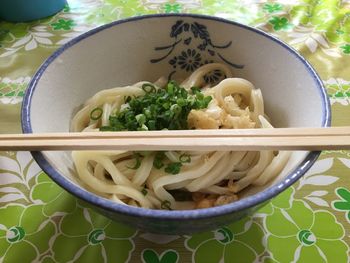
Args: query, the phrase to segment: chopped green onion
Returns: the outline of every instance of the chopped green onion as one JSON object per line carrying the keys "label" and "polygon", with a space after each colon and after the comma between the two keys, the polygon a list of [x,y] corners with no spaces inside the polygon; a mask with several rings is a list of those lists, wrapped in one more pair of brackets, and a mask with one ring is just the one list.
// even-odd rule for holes
{"label": "chopped green onion", "polygon": [[144,109],[143,113],[144,115],[147,119],[151,119],[152,117],[152,112],[149,108],[145,108],[147,109]]}
{"label": "chopped green onion", "polygon": [[179,160],[181,163],[189,163],[191,162],[191,158],[190,155],[183,153],[185,154],[180,155]]}
{"label": "chopped green onion", "polygon": [[171,208],[171,204],[170,201],[166,200],[165,200],[161,202],[161,209],[172,210]]}
{"label": "chopped green onion", "polygon": [[192,109],[202,109],[207,107],[212,98],[211,96],[204,96],[200,91],[200,89],[193,87],[190,92],[177,84],[173,81],[170,81],[165,88],[157,89],[152,84],[148,83],[143,84],[142,87],[145,92],[144,96],[137,97],[133,96],[128,96],[124,98],[125,102],[129,106],[123,108],[109,117],[109,126],[105,126],[99,129],[102,131],[123,131],[127,130],[131,131],[160,130],[168,129],[169,130],[177,130],[188,129],[187,119],[189,114]]}
{"label": "chopped green onion", "polygon": [[156,130],[156,122],[153,120],[149,120],[147,124],[149,130]]}
{"label": "chopped green onion", "polygon": [[204,94],[200,92],[197,92],[196,94],[196,98],[200,100],[203,100],[204,98]]}
{"label": "chopped green onion", "polygon": [[[109,117],[110,125],[110,126],[115,128],[115,129],[120,131],[121,130],[125,129],[124,125],[121,122],[116,116],[111,116]],[[102,126],[100,129],[101,131]]]}
{"label": "chopped green onion", "polygon": [[205,108],[209,106],[208,105],[212,99],[212,97],[210,96],[205,96],[207,97],[203,97],[205,98],[203,99],[205,104]]}
{"label": "chopped green onion", "polygon": [[142,85],[142,89],[147,93],[152,93],[156,92],[156,90],[155,86],[149,83],[144,84]]}
{"label": "chopped green onion", "polygon": [[95,120],[97,120],[101,118],[103,113],[103,110],[101,108],[97,107],[98,108],[93,109],[90,114],[90,119]]}
{"label": "chopped green onion", "polygon": [[136,170],[137,169],[141,166],[141,162],[140,157],[142,156],[138,153],[134,153],[133,157],[135,158],[135,165],[132,167],[126,166],[127,168]]}
{"label": "chopped green onion", "polygon": [[162,105],[164,109],[169,109],[170,107],[170,103],[168,102],[164,102],[166,103],[162,103],[164,104]]}
{"label": "chopped green onion", "polygon": [[136,130],[140,131],[148,131],[148,127],[144,124],[141,124],[143,125]]}
{"label": "chopped green onion", "polygon": [[135,116],[135,117],[137,121],[140,125],[144,124],[146,121],[146,116],[143,114],[139,114]]}
{"label": "chopped green onion", "polygon": [[169,82],[166,89],[169,94],[172,95],[174,94],[174,83],[173,82]]}
{"label": "chopped green onion", "polygon": [[195,94],[200,93],[200,88],[196,87],[191,87],[192,94]]}
{"label": "chopped green onion", "polygon": [[141,193],[145,196],[146,196],[148,192],[146,188],[144,187],[141,191]]}
{"label": "chopped green onion", "polygon": [[178,106],[182,107],[186,105],[187,104],[185,99],[183,98],[179,98],[178,100],[177,98],[176,104],[177,102]]}
{"label": "chopped green onion", "polygon": [[158,169],[162,168],[164,165],[163,160],[165,159],[165,155],[164,152],[157,152],[154,159],[153,164],[154,167]]}
{"label": "chopped green onion", "polygon": [[166,172],[170,174],[173,174],[174,175],[179,173],[181,169],[182,164],[180,163],[182,162],[176,162],[168,164],[168,166],[163,170]]}
{"label": "chopped green onion", "polygon": [[171,111],[177,116],[181,113],[182,109],[178,104],[173,104],[170,108]]}

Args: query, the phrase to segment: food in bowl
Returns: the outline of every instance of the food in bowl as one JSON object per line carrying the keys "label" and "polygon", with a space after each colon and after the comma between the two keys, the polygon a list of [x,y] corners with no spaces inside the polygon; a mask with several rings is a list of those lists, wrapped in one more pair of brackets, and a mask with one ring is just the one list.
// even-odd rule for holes
{"label": "food in bowl", "polygon": [[[72,155],[77,173],[80,179],[88,189],[115,202],[139,207],[171,210],[207,208],[230,203],[238,200],[239,192],[252,184],[262,185],[279,174],[289,159],[290,152],[286,151],[277,152],[265,150],[257,152],[234,151],[203,152],[199,151],[185,152],[168,151],[156,152],[108,151],[73,151]],[[252,83],[242,78],[234,78],[229,67],[223,64],[214,63],[201,66],[179,85],[162,77],[154,83],[143,81],[130,86],[102,90],[89,99],[73,118],[71,126],[72,132],[111,131],[126,131],[205,129],[225,129],[268,128],[272,127],[265,117],[263,97],[260,89],[254,87]],[[215,85],[205,82],[205,76],[214,72],[220,72],[224,79]]]}
{"label": "food in bowl", "polygon": [[[69,132],[70,123],[79,106],[104,88],[119,86],[126,86],[146,79],[154,84],[160,76],[164,76],[180,81],[188,76],[201,65],[209,62],[225,64],[233,73],[235,78],[246,79],[260,89],[264,96],[264,111],[274,127],[325,127],[330,125],[330,105],[322,82],[310,64],[294,50],[279,40],[257,29],[215,17],[187,14],[169,14],[144,16],[121,20],[94,29],[77,37],[60,48],[42,65],[33,77],[24,97],[22,108],[22,128],[25,133]],[[307,152],[293,151],[282,171],[275,178],[262,185],[251,185],[238,193],[239,199],[229,204],[206,208],[185,210],[149,209],[121,204],[99,195],[82,182],[76,174],[71,152],[50,151],[32,152],[39,166],[57,183],[73,195],[89,204],[99,212],[112,219],[146,231],[167,234],[189,233],[213,229],[230,223],[252,213],[298,180],[313,165],[320,152]],[[213,73],[206,80],[216,80],[218,74]]]}

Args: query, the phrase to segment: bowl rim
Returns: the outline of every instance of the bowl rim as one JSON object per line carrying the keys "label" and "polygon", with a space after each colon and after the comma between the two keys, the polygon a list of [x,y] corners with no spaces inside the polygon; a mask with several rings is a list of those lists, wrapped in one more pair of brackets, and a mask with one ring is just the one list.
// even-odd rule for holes
{"label": "bowl rim", "polygon": [[[144,217],[148,218],[173,220],[192,219],[202,219],[230,214],[251,208],[265,202],[274,197],[293,184],[314,164],[320,154],[320,151],[308,153],[304,160],[281,181],[260,192],[232,203],[216,207],[193,210],[175,210],[171,211],[140,208],[119,204],[94,194],[73,183],[67,178],[49,164],[42,153],[37,151],[31,153],[33,157],[40,167],[50,178],[67,191],[79,198],[91,204],[110,212],[122,214],[129,216]],[[23,99],[21,114],[21,122],[23,133],[33,133],[31,123],[31,117],[30,112],[32,99],[38,82],[49,65],[62,53],[67,49],[85,39],[99,32],[120,24],[150,19],[166,17],[203,19],[235,26],[254,32],[270,40],[275,42],[292,54],[303,64],[316,83],[322,102],[322,127],[329,127],[331,122],[331,111],[329,99],[321,79],[311,65],[294,49],[282,41],[271,35],[261,30],[236,22],[213,16],[194,14],[154,14],[138,16],[119,20],[100,26],[86,32],[74,38],[56,50],[52,55],[47,58],[34,75],[30,82]]]}

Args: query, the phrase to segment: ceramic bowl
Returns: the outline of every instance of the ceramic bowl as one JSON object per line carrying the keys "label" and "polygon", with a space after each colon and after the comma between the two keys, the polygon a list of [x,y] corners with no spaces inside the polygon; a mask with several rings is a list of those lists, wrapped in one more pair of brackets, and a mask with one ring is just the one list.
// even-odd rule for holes
{"label": "ceramic bowl", "polygon": [[44,18],[53,15],[63,9],[66,4],[67,4],[66,0],[29,0],[31,1],[25,0],[0,0],[0,18],[1,18],[7,21],[14,22],[25,22]]}
{"label": "ceramic bowl", "polygon": [[[237,23],[214,17],[186,14],[145,16],[122,20],[97,28],[79,36],[63,46],[47,59],[34,76],[24,97],[22,112],[22,125],[24,133],[57,132],[67,132],[73,113],[84,101],[100,90],[117,86],[122,86],[142,80],[155,81],[161,76],[169,76],[173,79],[183,78],[201,64],[213,61],[223,63],[229,66],[237,77],[245,78],[262,90],[267,113],[275,127],[322,127],[330,125],[330,107],[325,90],[320,79],[309,63],[294,50],[279,40],[261,31]],[[69,152],[32,152],[33,156],[42,169],[59,185],[77,197],[87,202],[108,217],[146,231],[170,234],[188,233],[213,229],[232,222],[250,214],[298,180],[313,165],[320,152],[294,152],[286,166],[276,179],[262,187],[252,187],[242,195],[240,200],[227,205],[205,209],[181,211],[152,210],[121,205],[98,196],[82,188],[74,175],[74,170]]]}

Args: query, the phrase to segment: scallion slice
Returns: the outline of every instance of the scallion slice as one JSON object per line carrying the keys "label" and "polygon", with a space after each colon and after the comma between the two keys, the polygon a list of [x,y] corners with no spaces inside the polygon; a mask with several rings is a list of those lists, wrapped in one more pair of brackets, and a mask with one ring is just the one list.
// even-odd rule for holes
{"label": "scallion slice", "polygon": [[149,83],[146,83],[142,85],[142,90],[143,90],[147,93],[152,93],[156,92],[156,90],[155,86]]}
{"label": "scallion slice", "polygon": [[161,202],[161,209],[169,210],[173,210],[171,209],[171,205],[170,201],[166,200],[165,200]]}
{"label": "scallion slice", "polygon": [[185,154],[180,155],[179,160],[181,163],[189,163],[191,162],[191,158],[190,155],[183,153]]}
{"label": "scallion slice", "polygon": [[146,196],[148,192],[146,188],[144,187],[141,191],[141,193],[145,196]]}
{"label": "scallion slice", "polygon": [[170,174],[173,174],[174,175],[179,173],[181,169],[182,165],[181,162],[176,162],[168,164],[168,166],[163,170],[166,172]]}
{"label": "scallion slice", "polygon": [[134,156],[135,161],[135,165],[131,167],[130,166],[126,166],[127,168],[135,170],[139,168],[141,165],[141,155],[138,153],[134,153],[133,158]]}
{"label": "scallion slice", "polygon": [[102,108],[98,107],[97,107],[91,111],[90,114],[90,119],[95,120],[99,120],[102,116],[103,112]]}

